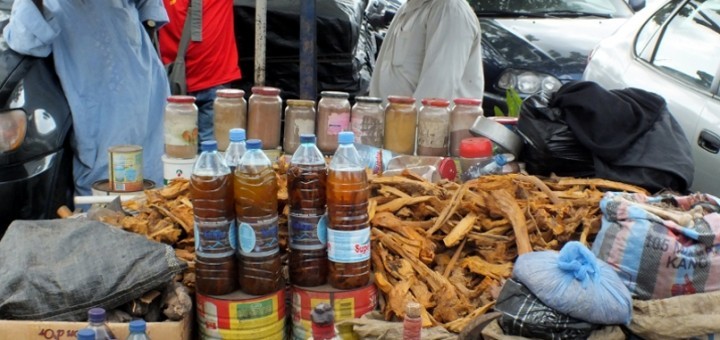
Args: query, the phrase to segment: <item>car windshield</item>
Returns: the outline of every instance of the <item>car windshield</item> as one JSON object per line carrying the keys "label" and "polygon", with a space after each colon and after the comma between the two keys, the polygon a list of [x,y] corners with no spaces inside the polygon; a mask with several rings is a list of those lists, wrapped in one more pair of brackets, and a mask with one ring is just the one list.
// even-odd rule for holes
{"label": "car windshield", "polygon": [[475,12],[480,17],[531,17],[535,18],[554,17],[598,17],[607,18],[630,17],[633,13],[624,0],[468,0]]}

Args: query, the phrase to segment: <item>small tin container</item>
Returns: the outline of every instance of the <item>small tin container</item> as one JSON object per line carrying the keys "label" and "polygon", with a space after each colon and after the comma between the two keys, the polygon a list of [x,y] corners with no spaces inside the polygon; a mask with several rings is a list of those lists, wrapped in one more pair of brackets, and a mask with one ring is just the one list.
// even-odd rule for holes
{"label": "small tin container", "polygon": [[109,158],[108,156],[109,163],[108,167],[109,173],[109,182],[111,191],[122,191],[133,192],[143,190],[143,176],[142,147],[137,145],[119,145],[108,148]]}

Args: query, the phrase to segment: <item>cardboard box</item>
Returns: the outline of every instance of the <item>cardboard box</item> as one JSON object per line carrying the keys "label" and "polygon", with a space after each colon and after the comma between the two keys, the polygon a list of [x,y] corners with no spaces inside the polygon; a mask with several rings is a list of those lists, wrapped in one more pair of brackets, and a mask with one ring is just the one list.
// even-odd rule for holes
{"label": "cardboard box", "polygon": [[[81,329],[86,327],[88,323],[82,322],[35,321],[4,320],[0,320],[0,340],[38,340],[42,339],[47,340],[76,339],[76,333]],[[147,332],[150,338],[154,340],[191,340],[193,323],[194,320],[193,313],[189,313],[183,320],[174,322],[169,321],[163,322],[152,322],[147,324]],[[127,323],[109,323],[110,328],[117,338],[122,340],[127,338],[129,331]]]}

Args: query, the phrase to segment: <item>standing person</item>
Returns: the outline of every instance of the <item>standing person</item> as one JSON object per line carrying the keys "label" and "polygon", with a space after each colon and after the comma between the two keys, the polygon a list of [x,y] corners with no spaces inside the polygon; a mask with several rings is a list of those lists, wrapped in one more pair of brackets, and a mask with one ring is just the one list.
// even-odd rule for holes
{"label": "standing person", "polygon": [[74,154],[73,172],[77,195],[90,195],[92,182],[108,177],[108,148],[115,145],[134,144],[143,146],[144,177],[161,184],[163,176],[161,157],[163,153],[163,111],[169,88],[166,73],[145,29],[144,23],[149,21],[159,25],[166,23],[168,18],[160,0],[107,0],[97,1],[75,0],[14,0],[10,20],[3,33],[9,47],[20,53],[44,58],[52,53],[56,70],[72,112],[73,124],[73,137],[72,142]]}
{"label": "standing person", "polygon": [[163,63],[168,64],[175,60],[189,7],[189,5],[197,3],[202,4],[201,17],[196,19],[191,16],[191,20],[200,20],[202,24],[202,29],[192,33],[189,45],[185,54],[187,87],[189,95],[196,97],[196,105],[198,109],[198,133],[200,142],[214,139],[213,123],[214,119],[213,103],[216,97],[216,91],[221,88],[227,87],[230,82],[241,78],[241,72],[238,65],[238,53],[234,33],[233,0],[163,0],[171,22],[159,31],[160,47]]}
{"label": "standing person", "polygon": [[426,98],[444,98],[450,100],[457,98],[483,98],[484,84],[482,62],[481,31],[478,19],[466,0],[408,0],[399,10],[391,23],[377,59],[370,86],[370,96],[384,98],[390,95],[411,96],[419,100]]}

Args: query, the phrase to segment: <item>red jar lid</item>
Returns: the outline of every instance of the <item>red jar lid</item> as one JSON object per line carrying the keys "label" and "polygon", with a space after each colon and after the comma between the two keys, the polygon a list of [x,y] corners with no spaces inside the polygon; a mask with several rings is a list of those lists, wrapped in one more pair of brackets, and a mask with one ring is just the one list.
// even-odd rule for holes
{"label": "red jar lid", "polygon": [[445,179],[452,181],[454,181],[456,177],[457,173],[457,169],[456,164],[454,160],[450,158],[444,158],[439,164],[437,169],[440,176]]}
{"label": "red jar lid", "polygon": [[508,125],[512,126],[517,125],[518,121],[518,117],[499,117],[495,116],[497,117],[487,117],[501,124],[508,126]]}
{"label": "red jar lid", "polygon": [[194,103],[196,99],[194,96],[180,95],[175,95],[168,97],[167,101],[171,103]]}
{"label": "red jar lid", "polygon": [[388,96],[388,100],[390,103],[407,104],[412,104],[416,102],[416,99],[412,97],[398,96],[394,96],[390,95],[392,96]]}
{"label": "red jar lid", "polygon": [[281,91],[279,88],[271,87],[260,86],[256,86],[251,89],[253,94],[263,95],[268,96],[277,96],[279,95]]}
{"label": "red jar lid", "polygon": [[493,153],[493,147],[492,143],[489,139],[482,137],[474,137],[468,138],[462,140],[460,144],[459,151],[460,157],[467,158],[477,158],[492,157]]}
{"label": "red jar lid", "polygon": [[448,107],[450,103],[448,102],[450,101],[440,98],[426,98],[422,100],[422,104],[425,106],[442,107]]}
{"label": "red jar lid", "polygon": [[229,98],[240,98],[244,97],[245,93],[243,90],[237,89],[220,89],[216,91],[216,93],[218,97]]}
{"label": "red jar lid", "polygon": [[467,98],[458,98],[453,101],[457,105],[470,105],[477,106],[482,105],[482,101],[481,99]]}

